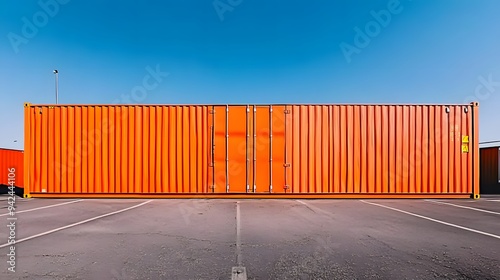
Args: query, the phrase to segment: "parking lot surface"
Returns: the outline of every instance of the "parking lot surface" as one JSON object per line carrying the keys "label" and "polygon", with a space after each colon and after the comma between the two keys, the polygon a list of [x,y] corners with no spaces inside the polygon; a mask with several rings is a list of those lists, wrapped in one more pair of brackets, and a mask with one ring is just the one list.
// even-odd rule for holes
{"label": "parking lot surface", "polygon": [[[412,199],[398,200],[383,199],[371,200],[282,200],[274,199],[252,200],[206,200],[188,199],[184,200],[100,199],[16,199],[16,210],[14,216],[7,215],[7,196],[0,196],[0,218],[7,226],[15,218],[15,272],[9,271],[10,246],[7,242],[12,234],[6,225],[0,232],[0,279],[326,279],[498,279],[500,272],[500,196],[490,196],[477,200]],[[241,274],[232,274],[233,267],[241,270]]]}

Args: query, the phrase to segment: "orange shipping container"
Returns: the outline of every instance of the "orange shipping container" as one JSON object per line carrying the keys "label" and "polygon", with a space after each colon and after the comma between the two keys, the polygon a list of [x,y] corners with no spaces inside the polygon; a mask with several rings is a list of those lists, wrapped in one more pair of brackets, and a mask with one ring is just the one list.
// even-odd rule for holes
{"label": "orange shipping container", "polygon": [[22,188],[24,186],[23,161],[24,155],[23,151],[10,149],[6,149],[0,148],[0,185],[10,186],[9,182],[13,182],[14,186]]}
{"label": "orange shipping container", "polygon": [[26,195],[37,197],[236,197],[325,197],[363,198],[376,197],[478,197],[478,103],[457,105],[57,105],[33,105],[26,103],[25,110]]}

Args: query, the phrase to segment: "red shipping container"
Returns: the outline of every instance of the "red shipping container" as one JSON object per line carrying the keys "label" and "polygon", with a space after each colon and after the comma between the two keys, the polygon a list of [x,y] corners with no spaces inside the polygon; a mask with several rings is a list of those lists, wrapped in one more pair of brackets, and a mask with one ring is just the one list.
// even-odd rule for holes
{"label": "red shipping container", "polygon": [[24,152],[19,150],[7,149],[0,148],[0,185],[4,185],[9,186],[9,181],[14,181],[14,186],[23,188],[24,184],[24,172],[23,174],[24,165],[23,160],[24,156]]}

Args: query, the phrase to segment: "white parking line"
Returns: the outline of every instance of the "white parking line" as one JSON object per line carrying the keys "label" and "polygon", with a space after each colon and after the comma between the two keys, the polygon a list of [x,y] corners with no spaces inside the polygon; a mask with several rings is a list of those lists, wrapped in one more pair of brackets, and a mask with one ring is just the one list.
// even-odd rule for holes
{"label": "white parking line", "polygon": [[481,212],[492,214],[500,215],[500,213],[498,212],[491,211],[477,208],[464,206],[445,202],[430,200],[424,200],[426,201],[439,204],[447,205],[460,208],[468,209]]}
{"label": "white parking line", "polygon": [[231,275],[231,279],[234,280],[246,280],[247,278],[246,268],[242,266],[242,262],[241,239],[241,220],[240,201],[236,201],[236,245],[237,263],[238,267],[232,267]]}
{"label": "white parking line", "polygon": [[[51,230],[38,234],[27,237],[22,239],[16,240],[16,244],[29,240],[39,237],[43,236],[59,231],[73,227],[92,221],[109,216],[127,211],[144,205],[152,201],[153,200],[149,200],[149,201],[144,202],[137,205],[109,213],[101,215],[91,218],[78,222]],[[0,248],[4,248],[13,244],[6,243],[1,245],[0,244]]]}
{"label": "white parking line", "polygon": [[241,243],[241,228],[240,230],[241,224],[240,204],[240,203],[241,202],[237,201],[236,206],[236,241],[237,259],[237,263],[240,268],[242,266],[242,262]]}
{"label": "white parking line", "polygon": [[242,257],[241,250],[241,219],[240,202],[236,200],[236,255],[238,266],[232,268],[231,271],[231,280],[246,280],[247,278],[247,273],[246,268],[242,266],[243,260],[242,262],[241,255]]}
{"label": "white parking line", "polygon": [[484,200],[486,201],[499,202],[500,202],[500,200]]}
{"label": "white parking line", "polygon": [[402,210],[380,204],[369,202],[363,200],[359,200],[362,202],[368,204],[385,208],[395,211],[403,213],[420,218],[438,223],[449,226],[461,229],[472,232],[491,237],[498,239],[500,239],[500,236],[498,235],[493,234],[473,229],[454,224],[435,219],[421,215]]}
{"label": "white parking line", "polygon": [[[83,199],[78,199],[80,200],[75,200],[67,202],[51,205],[29,209],[20,211],[16,211],[15,214],[23,213],[28,212],[44,209],[54,207],[65,205],[78,202],[83,201]],[[1,214],[0,217],[3,216],[9,215],[9,213],[5,213],[7,214]]]}

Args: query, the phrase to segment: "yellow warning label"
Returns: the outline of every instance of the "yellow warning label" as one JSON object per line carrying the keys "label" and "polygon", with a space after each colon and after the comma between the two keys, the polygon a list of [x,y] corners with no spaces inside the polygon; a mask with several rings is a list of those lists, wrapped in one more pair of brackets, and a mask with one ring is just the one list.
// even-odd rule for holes
{"label": "yellow warning label", "polygon": [[468,144],[462,144],[462,152],[464,153],[468,153],[469,152],[469,148]]}
{"label": "yellow warning label", "polygon": [[462,138],[462,143],[469,143],[469,136],[467,135],[463,135]]}

